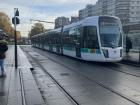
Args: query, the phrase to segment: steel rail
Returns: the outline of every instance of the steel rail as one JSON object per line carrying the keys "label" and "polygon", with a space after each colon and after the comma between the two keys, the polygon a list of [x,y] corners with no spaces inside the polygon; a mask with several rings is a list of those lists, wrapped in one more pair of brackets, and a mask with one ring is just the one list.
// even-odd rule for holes
{"label": "steel rail", "polygon": [[[51,57],[45,56],[46,57],[52,61],[68,69],[69,70],[70,70],[77,73],[81,75],[92,82],[93,82],[102,87],[116,94],[129,101],[135,104],[136,105],[140,105],[140,103],[133,99],[131,99],[125,95],[107,86],[102,83],[95,80],[89,78],[89,77],[82,73],[78,71],[73,68],[71,68],[68,66],[53,59]],[[31,55],[30,54],[30,56],[31,56]]]}
{"label": "steel rail", "polygon": [[50,76],[50,77],[55,83],[62,91],[68,98],[69,100],[70,98],[70,101],[74,103],[76,105],[80,105],[80,103],[75,100],[69,93],[70,92],[67,92],[59,82],[46,70],[47,69],[43,67],[38,60],[33,57],[29,54],[27,52],[28,57],[29,55],[33,61],[34,59],[34,63],[35,61],[41,69],[47,74]]}

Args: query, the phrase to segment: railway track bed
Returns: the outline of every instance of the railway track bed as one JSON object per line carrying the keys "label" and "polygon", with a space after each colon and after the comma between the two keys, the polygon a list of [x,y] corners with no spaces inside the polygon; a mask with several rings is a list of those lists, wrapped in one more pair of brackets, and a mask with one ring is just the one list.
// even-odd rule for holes
{"label": "railway track bed", "polygon": [[[73,67],[69,67],[69,66],[61,63],[64,61],[59,62],[57,61],[53,61],[55,60],[48,57],[44,56],[32,51],[26,51],[30,57],[31,55],[34,62],[35,60],[38,65],[39,63],[39,67],[45,71],[43,72],[47,71],[68,93],[78,104],[83,105],[93,105],[93,103],[99,105],[123,105],[139,105],[139,90],[136,90],[131,87],[127,86],[124,85],[126,84],[120,84],[117,80],[114,84],[110,83],[116,81],[114,80],[108,81],[107,78],[104,77],[104,82],[102,78],[102,76],[105,76],[105,69],[102,75],[97,74],[99,73],[93,75],[93,72],[90,72],[86,73],[82,70],[80,71]],[[139,78],[134,76],[132,80],[135,80],[139,81]],[[126,76],[125,80],[129,81],[127,76]],[[100,82],[98,77],[98,76],[100,76]],[[134,85],[138,85],[140,84],[136,84]],[[109,73],[108,77],[110,75]],[[135,95],[135,96],[132,95],[136,94]],[[119,71],[114,71],[117,72]],[[124,81],[123,79],[122,82]],[[127,89],[129,90],[124,90]],[[131,93],[130,91],[131,89]]]}

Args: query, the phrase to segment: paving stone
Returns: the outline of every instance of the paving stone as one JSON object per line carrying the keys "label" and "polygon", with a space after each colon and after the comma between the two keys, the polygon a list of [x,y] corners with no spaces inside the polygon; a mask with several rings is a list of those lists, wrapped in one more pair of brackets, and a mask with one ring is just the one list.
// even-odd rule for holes
{"label": "paving stone", "polygon": [[[6,78],[0,78],[0,105],[22,105],[21,89],[20,82],[19,73],[19,69],[15,70],[14,66],[13,62],[14,63],[14,46],[9,46],[9,49],[7,53],[6,64],[5,62],[6,76],[7,74]],[[18,48],[19,60],[19,68],[22,69],[23,79],[25,83],[25,87],[27,90],[31,89],[31,91],[26,91],[26,98],[28,103],[30,103],[27,105],[45,105],[45,104],[39,91],[37,87],[34,79],[30,70],[31,65],[28,60],[24,53],[23,52],[20,48]]]}

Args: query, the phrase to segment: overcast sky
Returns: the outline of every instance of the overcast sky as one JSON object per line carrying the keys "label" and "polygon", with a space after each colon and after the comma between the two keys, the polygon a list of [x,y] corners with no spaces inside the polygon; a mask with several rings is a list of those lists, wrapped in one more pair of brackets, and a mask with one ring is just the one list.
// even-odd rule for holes
{"label": "overcast sky", "polygon": [[[27,36],[28,31],[30,30],[33,25],[33,21],[32,23],[30,23],[30,19],[35,19],[49,21],[54,22],[55,18],[59,17],[60,16],[70,17],[71,16],[78,16],[78,10],[85,8],[86,4],[95,4],[97,0],[0,0],[0,12],[4,12],[11,18],[13,17],[14,13],[14,8],[19,8],[20,15],[19,19],[20,18],[21,23],[22,24],[18,25],[18,30],[21,31],[22,36]],[[44,23],[45,28],[53,28],[54,26],[55,25],[49,24]]]}

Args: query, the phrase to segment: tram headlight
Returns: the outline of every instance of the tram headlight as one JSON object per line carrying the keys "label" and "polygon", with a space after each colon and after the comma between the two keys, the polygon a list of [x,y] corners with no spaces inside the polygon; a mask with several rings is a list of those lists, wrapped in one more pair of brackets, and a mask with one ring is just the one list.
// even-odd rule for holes
{"label": "tram headlight", "polygon": [[103,53],[106,58],[109,58],[108,50],[107,49],[103,49]]}

